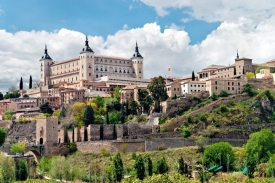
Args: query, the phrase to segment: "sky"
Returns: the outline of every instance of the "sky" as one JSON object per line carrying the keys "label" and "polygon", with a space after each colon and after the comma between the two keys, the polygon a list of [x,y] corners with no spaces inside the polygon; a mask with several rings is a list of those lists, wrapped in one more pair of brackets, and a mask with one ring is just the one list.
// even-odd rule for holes
{"label": "sky", "polygon": [[[261,63],[275,59],[275,3],[271,0],[258,1],[254,0],[172,0],[105,0],[101,1],[91,0],[50,0],[44,1],[30,0],[26,1],[18,0],[11,1],[0,0],[0,91],[5,94],[12,85],[18,88],[21,76],[24,82],[24,88],[27,89],[29,78],[31,74],[34,82],[39,80],[39,60],[43,54],[45,45],[47,44],[49,54],[54,61],[61,61],[77,57],[84,46],[86,34],[89,39],[90,47],[98,54],[130,58],[134,51],[136,40],[138,43],[140,52],[144,58],[144,77],[149,78],[161,75],[177,76],[181,77],[191,75],[192,71],[197,72],[211,64],[226,65],[234,64],[237,49],[241,57],[252,58],[254,63]],[[171,71],[166,71],[169,66]]]}

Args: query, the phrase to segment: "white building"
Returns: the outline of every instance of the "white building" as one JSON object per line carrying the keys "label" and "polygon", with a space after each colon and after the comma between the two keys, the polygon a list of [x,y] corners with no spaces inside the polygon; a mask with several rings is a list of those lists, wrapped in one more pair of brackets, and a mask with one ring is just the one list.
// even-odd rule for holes
{"label": "white building", "polygon": [[196,92],[206,91],[206,82],[202,81],[189,81],[185,82],[181,82],[181,90],[182,94],[181,92],[182,95],[186,94],[190,94]]}

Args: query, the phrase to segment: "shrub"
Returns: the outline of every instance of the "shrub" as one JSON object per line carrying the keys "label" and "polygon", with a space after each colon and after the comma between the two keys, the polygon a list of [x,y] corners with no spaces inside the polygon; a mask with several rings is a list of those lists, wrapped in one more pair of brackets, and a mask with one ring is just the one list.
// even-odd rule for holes
{"label": "shrub", "polygon": [[187,166],[186,162],[185,164],[183,159],[182,156],[180,156],[177,161],[178,165],[177,168],[177,172],[182,175],[185,174],[189,173],[188,172]]}
{"label": "shrub", "polygon": [[100,154],[103,156],[109,156],[109,153],[106,147],[105,146],[101,146],[100,149]]}
{"label": "shrub", "polygon": [[198,147],[198,151],[201,152],[203,152],[205,147],[206,146],[208,142],[208,138],[206,137],[200,136],[195,142]]}
{"label": "shrub", "polygon": [[185,127],[182,131],[182,136],[183,138],[187,138],[191,136],[191,132],[190,129],[186,128]]}
{"label": "shrub", "polygon": [[211,97],[210,97],[212,100],[213,101],[217,100],[218,98],[217,94],[214,92],[213,93]]}
{"label": "shrub", "polygon": [[248,83],[244,85],[244,90],[243,88],[244,92],[245,92],[251,97],[252,97],[256,94],[255,93],[253,89],[254,86],[250,84],[249,85]]}
{"label": "shrub", "polygon": [[165,149],[165,144],[162,144],[158,145],[158,150],[161,151]]}
{"label": "shrub", "polygon": [[131,155],[133,160],[135,160],[137,156],[136,153],[137,152],[132,152],[132,154]]}
{"label": "shrub", "polygon": [[123,163],[121,158],[120,153],[117,153],[113,160],[114,174],[115,180],[119,182],[122,180],[123,176]]}
{"label": "shrub", "polygon": [[220,111],[223,113],[228,112],[228,108],[224,105],[221,105],[220,107]]}
{"label": "shrub", "polygon": [[11,152],[16,153],[24,153],[26,148],[26,144],[23,142],[18,142],[20,143],[13,144],[11,145],[10,150]]}
{"label": "shrub", "polygon": [[68,145],[69,151],[72,152],[76,152],[77,151],[77,147],[76,143],[72,142],[71,141]]}
{"label": "shrub", "polygon": [[227,97],[229,94],[224,90],[222,90],[219,95],[221,97]]}
{"label": "shrub", "polygon": [[165,122],[167,118],[165,116],[161,116],[160,118],[159,116],[159,124],[161,124],[165,123]]}
{"label": "shrub", "polygon": [[167,163],[165,158],[163,156],[161,159],[157,161],[156,166],[156,173],[159,174],[163,174],[167,172],[168,172],[169,168],[168,164]]}

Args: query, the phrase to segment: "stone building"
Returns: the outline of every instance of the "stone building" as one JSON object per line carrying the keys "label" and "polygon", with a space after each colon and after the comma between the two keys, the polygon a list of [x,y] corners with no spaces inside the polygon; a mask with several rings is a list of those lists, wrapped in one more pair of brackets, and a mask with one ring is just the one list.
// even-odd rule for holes
{"label": "stone building", "polygon": [[60,62],[56,62],[52,60],[48,53],[47,47],[45,47],[45,51],[44,56],[40,59],[41,64],[40,69],[40,82],[42,86],[50,85],[55,84],[61,82],[73,83],[77,88],[81,85],[78,83],[82,80],[93,81],[97,78],[100,78],[104,76],[111,76],[123,78],[134,78],[143,79],[143,58],[139,51],[138,46],[136,43],[135,52],[131,58],[124,58],[113,56],[97,55],[90,47],[88,42],[88,38],[86,36],[85,46],[80,53],[78,58],[75,58]]}
{"label": "stone building", "polygon": [[58,143],[58,118],[56,117],[38,117],[36,120],[36,144],[46,145],[49,144]]}

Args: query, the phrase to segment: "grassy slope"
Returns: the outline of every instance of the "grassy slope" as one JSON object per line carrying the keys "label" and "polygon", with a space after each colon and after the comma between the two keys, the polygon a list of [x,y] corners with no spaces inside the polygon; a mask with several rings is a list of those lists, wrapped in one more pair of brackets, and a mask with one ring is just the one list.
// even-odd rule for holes
{"label": "grassy slope", "polygon": [[[207,126],[212,125],[218,127],[226,128],[229,126],[264,123],[271,123],[275,121],[274,109],[270,108],[269,106],[275,105],[274,99],[275,97],[275,91],[270,91],[270,95],[264,91],[257,91],[255,96],[243,101],[235,102],[233,100],[228,102],[226,105],[219,105],[203,113],[201,113],[192,117],[187,120],[188,116],[193,112],[204,106],[211,104],[210,99],[208,99],[199,104],[195,107],[185,112],[181,118],[183,119],[182,122],[179,122],[179,128],[184,128],[186,127],[192,129],[196,128],[199,124],[203,123]],[[169,128],[170,123],[172,125],[175,119],[171,119],[164,124],[163,123],[163,128]],[[263,106],[262,103],[268,104]],[[219,100],[223,100],[221,97]],[[211,102],[215,103],[216,101]]]}

